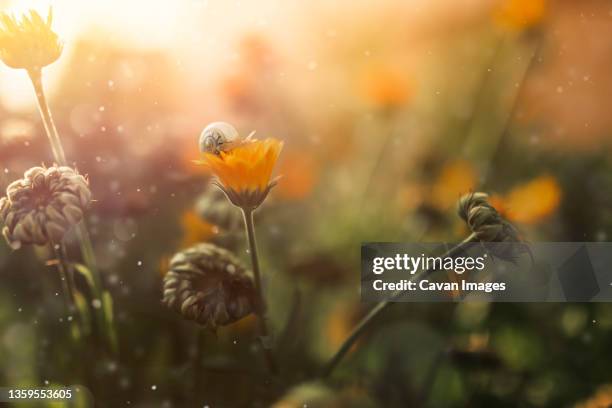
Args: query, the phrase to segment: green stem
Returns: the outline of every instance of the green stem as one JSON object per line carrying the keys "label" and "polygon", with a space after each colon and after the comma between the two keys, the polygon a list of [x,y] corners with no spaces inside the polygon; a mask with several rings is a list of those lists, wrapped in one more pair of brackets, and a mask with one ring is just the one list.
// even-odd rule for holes
{"label": "green stem", "polygon": [[56,259],[58,272],[59,272],[64,300],[69,314],[72,314],[75,308],[74,305],[74,299],[73,290],[70,284],[68,273],[68,269],[58,244],[51,243],[50,246],[54,254]]}
{"label": "green stem", "polygon": [[78,310],[76,306],[74,291],[74,286],[70,274],[70,267],[64,255],[62,244],[51,243],[50,246],[56,258],[58,273],[59,271],[64,300],[69,318],[68,323],[71,328],[72,341],[78,342],[81,338],[82,332],[79,322],[83,320],[79,317],[74,316]]}
{"label": "green stem", "polygon": [[58,165],[65,166],[67,163],[63,147],[48,105],[42,84],[42,72],[39,68],[32,70],[28,70],[29,76],[33,85],[37,100],[38,108],[43,121],[44,127],[52,148],[54,158]]}
{"label": "green stem", "polygon": [[[359,338],[379,315],[392,303],[407,292],[399,290],[392,294],[390,298],[376,305],[356,326],[347,338],[325,366],[321,377],[326,377],[330,375]],[[445,254],[441,255],[442,258],[453,256],[470,243],[477,241],[476,235],[473,233],[456,246],[447,251]],[[435,271],[434,269],[429,269],[419,274],[414,276],[408,281],[412,282],[421,279]]]}
{"label": "green stem", "polygon": [[257,315],[258,319],[261,344],[268,369],[273,374],[278,373],[277,365],[271,351],[270,336],[267,322],[266,305],[265,299],[261,282],[261,276],[259,266],[258,254],[255,235],[253,217],[253,210],[249,209],[242,209],[248,242],[254,278],[255,289],[258,295]]}
{"label": "green stem", "polygon": [[[68,165],[60,137],[56,127],[46,98],[42,81],[42,71],[39,69],[28,70],[28,74],[33,86],[36,96],[38,108],[50,143],[55,161],[57,165],[64,166]],[[93,287],[91,288],[94,298],[102,302],[103,300],[103,293],[102,284],[96,261],[92,243],[84,220],[76,225],[76,233],[84,262],[91,273],[93,281]],[[96,314],[102,331],[106,333],[105,326],[105,322],[109,320],[105,315],[104,308],[96,309]]]}
{"label": "green stem", "polygon": [[[67,162],[61,140],[53,119],[45,94],[42,82],[42,73],[40,69],[36,69],[27,71],[33,85],[37,100],[38,107],[52,150],[54,158],[58,165],[65,166]],[[77,234],[85,264],[87,265],[93,275],[95,286],[93,290],[97,298],[101,298],[101,283],[98,271],[97,272],[95,257],[90,237],[83,220],[77,226]]]}

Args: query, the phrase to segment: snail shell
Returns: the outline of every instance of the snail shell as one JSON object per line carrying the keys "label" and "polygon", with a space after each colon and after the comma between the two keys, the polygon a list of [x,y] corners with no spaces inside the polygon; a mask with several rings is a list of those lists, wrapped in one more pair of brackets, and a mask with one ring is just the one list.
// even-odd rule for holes
{"label": "snail shell", "polygon": [[224,122],[213,122],[204,128],[199,138],[199,148],[201,152],[206,153],[218,154],[224,149],[224,145],[238,141],[240,137],[236,129],[231,124]]}

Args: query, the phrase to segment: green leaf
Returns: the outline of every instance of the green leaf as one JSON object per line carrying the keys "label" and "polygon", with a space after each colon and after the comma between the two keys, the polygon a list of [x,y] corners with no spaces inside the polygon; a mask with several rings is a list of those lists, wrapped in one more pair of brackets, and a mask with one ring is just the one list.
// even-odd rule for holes
{"label": "green leaf", "polygon": [[76,271],[80,273],[86,280],[90,288],[95,292],[96,286],[95,287],[95,282],[92,274],[89,268],[86,266],[82,264],[78,263],[74,263],[74,267]]}
{"label": "green leaf", "polygon": [[107,335],[112,348],[114,352],[118,352],[118,345],[117,338],[114,325],[113,302],[112,297],[108,291],[104,291],[102,294],[102,305],[104,313],[105,325],[105,331]]}
{"label": "green leaf", "polygon": [[81,322],[83,332],[84,331],[83,335],[89,335],[91,332],[91,316],[89,306],[85,297],[82,293],[75,289],[74,293],[74,297],[75,305],[77,309]]}

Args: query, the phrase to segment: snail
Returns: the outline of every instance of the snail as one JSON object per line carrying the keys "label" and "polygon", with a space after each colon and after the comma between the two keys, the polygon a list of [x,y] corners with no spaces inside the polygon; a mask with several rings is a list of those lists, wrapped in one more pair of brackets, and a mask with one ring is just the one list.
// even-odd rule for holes
{"label": "snail", "polygon": [[255,132],[253,132],[245,138],[241,138],[236,129],[231,124],[224,122],[213,122],[204,128],[199,138],[199,147],[201,152],[219,155],[223,152],[226,152],[246,142],[250,141]]}

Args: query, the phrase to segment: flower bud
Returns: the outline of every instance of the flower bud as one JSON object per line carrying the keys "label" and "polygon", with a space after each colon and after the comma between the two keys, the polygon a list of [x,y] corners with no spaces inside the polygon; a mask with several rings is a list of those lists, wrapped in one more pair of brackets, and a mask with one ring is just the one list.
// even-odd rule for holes
{"label": "flower bud", "polygon": [[256,310],[257,296],[251,276],[233,254],[226,250],[209,243],[203,243],[191,247],[176,254],[170,261],[169,272],[165,275],[163,285],[163,298],[162,302],[170,308],[182,314],[185,319],[195,321],[207,328],[214,330],[218,327],[227,325],[243,318]]}
{"label": "flower bud", "polygon": [[81,221],[91,200],[91,195],[87,179],[72,168],[63,166],[59,167],[54,166],[49,168],[41,167],[34,167],[26,171],[23,178],[15,181],[7,187],[6,196],[0,199],[0,219],[5,225],[2,232],[8,243],[14,249],[18,249],[23,245],[32,244],[41,245],[60,242],[71,227]]}
{"label": "flower bud", "polygon": [[498,242],[503,244],[494,245],[489,247],[499,258],[513,261],[521,254],[526,252],[531,254],[529,246],[523,242],[514,226],[510,223],[502,218],[495,208],[488,201],[488,195],[481,192],[477,192],[463,195],[458,202],[458,215],[463,219],[479,241],[486,242]]}

